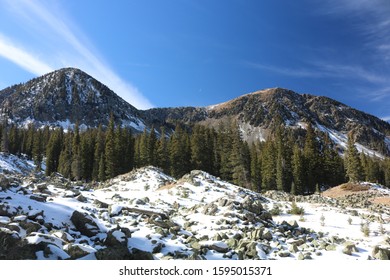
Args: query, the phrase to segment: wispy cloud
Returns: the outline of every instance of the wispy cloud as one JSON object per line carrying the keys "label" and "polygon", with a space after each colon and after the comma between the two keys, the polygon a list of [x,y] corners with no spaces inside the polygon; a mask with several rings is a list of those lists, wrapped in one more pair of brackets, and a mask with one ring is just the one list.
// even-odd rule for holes
{"label": "wispy cloud", "polygon": [[332,63],[321,61],[314,62],[314,61],[309,62],[306,67],[292,68],[281,66],[269,65],[245,61],[243,63],[245,66],[255,68],[260,70],[269,71],[278,74],[291,77],[302,78],[327,78],[350,79],[357,79],[372,83],[383,83],[387,82],[387,77],[382,76],[374,72],[369,71],[358,65],[348,65]]}
{"label": "wispy cloud", "polygon": [[[21,24],[27,24],[42,36],[39,36],[43,46],[46,40],[51,42],[56,48],[48,48],[49,53],[45,54],[51,60],[51,67],[42,67],[46,64],[41,60],[36,59],[34,60],[29,59],[27,64],[24,58],[34,58],[35,56],[30,52],[25,51],[26,47],[21,47],[17,48],[12,51],[12,43],[11,39],[4,41],[4,53],[8,54],[7,58],[21,66],[25,69],[35,74],[41,75],[43,70],[71,66],[78,67],[87,72],[104,83],[126,100],[138,108],[143,109],[153,107],[150,101],[145,98],[139,90],[132,84],[124,80],[112,70],[110,66],[97,54],[98,52],[83,33],[78,29],[76,24],[69,18],[61,8],[56,8],[52,5],[36,0],[4,0],[10,12],[19,19]],[[25,55],[24,57],[18,56],[16,50]]]}
{"label": "wispy cloud", "polygon": [[53,71],[53,68],[44,62],[40,60],[37,56],[15,45],[7,38],[4,35],[0,34],[0,56],[1,56],[15,63],[24,69],[32,73],[37,75],[41,75],[48,72]]}
{"label": "wispy cloud", "polygon": [[383,120],[386,121],[390,121],[390,116],[385,116],[380,118]]}
{"label": "wispy cloud", "polygon": [[261,70],[268,71],[278,74],[286,76],[301,78],[305,78],[310,77],[318,78],[322,76],[322,73],[318,72],[314,70],[298,68],[291,68],[280,66],[269,65],[258,63],[246,61],[242,62],[245,66]]}
{"label": "wispy cloud", "polygon": [[347,18],[355,28],[354,32],[358,32],[362,35],[366,37],[366,47],[370,48],[374,53],[381,56],[385,59],[390,59],[390,2],[387,0],[320,0],[319,3],[319,7],[326,8],[321,10],[321,13],[334,16]]}

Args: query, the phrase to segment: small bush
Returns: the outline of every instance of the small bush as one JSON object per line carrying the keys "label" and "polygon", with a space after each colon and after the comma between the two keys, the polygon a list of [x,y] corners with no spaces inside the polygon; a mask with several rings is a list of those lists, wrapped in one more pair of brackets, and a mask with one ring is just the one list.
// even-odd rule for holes
{"label": "small bush", "polygon": [[323,214],[322,214],[320,218],[321,224],[321,226],[325,226],[325,218]]}
{"label": "small bush", "polygon": [[302,207],[298,207],[295,201],[293,202],[292,203],[291,208],[288,212],[289,214],[296,215],[303,215],[304,213],[304,209]]}
{"label": "small bush", "polygon": [[382,222],[380,222],[378,229],[378,231],[381,232],[379,233],[383,235],[387,232],[386,231],[384,227]]}
{"label": "small bush", "polygon": [[282,214],[282,210],[278,207],[280,206],[276,204],[274,204],[272,209],[268,212],[273,216],[277,216]]}
{"label": "small bush", "polygon": [[369,224],[368,222],[362,225],[364,226],[361,226],[361,230],[364,236],[367,237],[370,235],[370,231]]}

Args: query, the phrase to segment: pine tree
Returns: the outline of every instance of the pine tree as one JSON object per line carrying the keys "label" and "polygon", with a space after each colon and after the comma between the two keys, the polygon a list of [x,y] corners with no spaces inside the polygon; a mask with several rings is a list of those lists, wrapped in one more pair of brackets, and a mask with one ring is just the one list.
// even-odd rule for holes
{"label": "pine tree", "polygon": [[94,151],[94,157],[93,155],[94,161],[93,166],[92,179],[95,180],[99,180],[100,160],[102,155],[104,155],[105,145],[105,138],[104,133],[102,129],[102,125],[99,125],[96,136]]}
{"label": "pine tree", "polygon": [[140,138],[139,147],[139,161],[140,159],[139,165],[141,166],[145,166],[149,164],[150,164],[149,159],[150,154],[149,153],[149,144],[148,142],[149,138],[148,133],[146,127],[145,127],[143,132]]}
{"label": "pine tree", "polygon": [[190,160],[191,156],[190,147],[190,143],[188,134],[182,129],[180,125],[176,125],[175,131],[171,137],[169,151],[170,149],[170,167],[172,176],[178,178],[190,171]]}
{"label": "pine tree", "polygon": [[284,128],[281,123],[277,128],[275,133],[276,153],[276,186],[279,191],[288,191],[291,184],[290,174],[291,172],[290,162],[291,160],[285,144],[286,142],[286,138],[284,134]]}
{"label": "pine tree", "polygon": [[51,133],[48,144],[46,148],[46,168],[45,172],[46,176],[48,176],[54,172],[57,172],[59,164],[59,160],[62,148],[63,136],[63,132],[62,128],[56,128],[53,133]]}
{"label": "pine tree", "polygon": [[319,176],[318,171],[322,169],[319,168],[319,146],[316,137],[314,129],[310,123],[307,128],[304,149],[303,153],[305,160],[305,167],[306,173],[305,184],[307,193],[314,193],[316,183],[318,183]]}
{"label": "pine tree", "polygon": [[257,145],[252,143],[251,148],[251,157],[250,155],[251,161],[251,174],[252,186],[252,190],[255,191],[259,192],[261,189],[261,163]]}
{"label": "pine tree", "polygon": [[262,169],[261,167],[262,173],[261,172],[262,181],[262,188],[265,190],[275,190],[276,188],[276,157],[275,150],[276,152],[275,146],[273,141],[268,140],[264,145],[262,152],[262,160],[261,158],[262,165]]}
{"label": "pine tree", "polygon": [[335,186],[345,182],[345,175],[343,159],[339,155],[334,147],[333,143],[329,137],[326,133],[324,138],[323,159],[323,165],[322,180],[324,185],[331,186]]}
{"label": "pine tree", "polygon": [[194,169],[207,171],[208,167],[208,162],[211,161],[209,152],[207,148],[207,144],[205,128],[203,126],[199,125],[195,125],[190,139],[191,145],[191,161],[193,168]]}
{"label": "pine tree", "polygon": [[232,175],[233,183],[240,186],[246,187],[250,187],[250,156],[249,147],[247,143],[242,141],[240,132],[238,126],[232,129],[233,133],[233,137],[232,150],[230,158],[230,165],[232,168]]}
{"label": "pine tree", "polygon": [[293,177],[295,190],[295,194],[297,194],[301,195],[305,193],[305,178],[304,161],[304,157],[302,154],[301,150],[297,144],[295,144],[293,150],[292,163]]}
{"label": "pine tree", "polygon": [[92,179],[93,168],[94,162],[94,154],[95,140],[94,133],[90,130],[88,130],[81,135],[80,151],[81,165],[81,178],[88,181]]}
{"label": "pine tree", "polygon": [[363,170],[360,161],[359,154],[355,146],[355,142],[351,133],[349,135],[348,133],[347,149],[345,153],[345,158],[346,174],[349,179],[350,182],[358,182],[364,179],[362,175],[363,174]]}
{"label": "pine tree", "polygon": [[2,136],[1,147],[1,151],[5,153],[9,153],[9,130],[8,123],[9,122],[5,121],[2,126]]}
{"label": "pine tree", "polygon": [[32,153],[33,159],[36,166],[36,171],[38,171],[38,172],[42,170],[43,152],[42,141],[42,131],[39,130],[35,132],[32,150]]}
{"label": "pine tree", "polygon": [[154,126],[152,126],[151,130],[148,136],[147,146],[148,148],[148,164],[155,166],[157,162],[156,156],[157,144],[157,138]]}
{"label": "pine tree", "polygon": [[76,122],[76,123],[73,135],[72,144],[72,150],[71,157],[72,161],[71,166],[71,177],[76,180],[80,180],[81,179],[82,171],[81,161],[80,150],[80,135],[78,122]]}
{"label": "pine tree", "polygon": [[157,142],[157,166],[161,168],[164,172],[168,173],[169,171],[169,159],[168,146],[168,142],[166,136],[165,128],[163,126],[161,129],[161,135],[158,141]]}
{"label": "pine tree", "polygon": [[72,153],[72,133],[68,132],[66,136],[64,136],[64,145],[59,158],[59,163],[58,170],[64,177],[69,178],[71,177],[71,173]]}
{"label": "pine tree", "polygon": [[384,162],[384,181],[385,187],[386,185],[389,189],[390,187],[390,158],[386,158],[386,160]]}
{"label": "pine tree", "polygon": [[115,127],[113,115],[111,115],[111,116],[106,135],[105,144],[105,153],[104,151],[105,156],[104,160],[105,164],[105,169],[106,177],[108,178],[112,178],[118,174],[117,167],[117,162],[115,146]]}
{"label": "pine tree", "polygon": [[101,154],[99,162],[99,168],[98,177],[99,181],[103,182],[104,181],[106,180],[106,169],[104,157],[104,154]]}

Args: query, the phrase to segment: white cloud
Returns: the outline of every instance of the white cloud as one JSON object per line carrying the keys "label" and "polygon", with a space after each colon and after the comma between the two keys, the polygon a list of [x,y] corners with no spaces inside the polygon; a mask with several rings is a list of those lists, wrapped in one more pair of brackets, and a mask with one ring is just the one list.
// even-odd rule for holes
{"label": "white cloud", "polygon": [[390,116],[385,116],[380,118],[383,120],[386,121],[390,121]]}
{"label": "white cloud", "polygon": [[[133,85],[129,82],[123,80],[102,58],[97,55],[98,51],[89,42],[86,36],[82,34],[74,23],[69,19],[61,8],[55,8],[52,3],[45,3],[35,0],[6,0],[7,6],[12,13],[19,18],[22,24],[27,24],[36,31],[40,33],[39,40],[42,41],[41,47],[49,41],[53,47],[49,48],[45,45],[46,54],[52,63],[56,68],[67,67],[77,67],[98,79],[131,104],[140,109],[144,109],[154,107],[149,100],[143,96],[141,92]],[[28,64],[24,63],[24,59],[17,55],[8,55],[16,63],[32,73],[40,75],[43,74],[40,70],[49,68],[43,67],[44,63],[38,60],[28,60]],[[7,47],[8,53],[12,54],[10,47]],[[27,59],[33,57],[24,51],[27,55]],[[36,70],[35,66],[39,67]]]}
{"label": "white cloud", "polygon": [[316,62],[312,61],[304,68],[290,68],[282,66],[269,65],[245,61],[242,63],[246,66],[251,67],[257,69],[268,71],[278,74],[291,77],[302,78],[327,78],[350,79],[357,79],[365,81],[372,83],[383,83],[387,82],[387,78],[377,74],[369,71],[358,65],[333,64],[328,62],[320,61]]}
{"label": "white cloud", "polygon": [[0,56],[1,56],[15,63],[24,69],[34,74],[39,75],[45,74],[45,73],[53,71],[53,68],[41,60],[35,55],[31,53],[16,45],[7,38],[4,35],[0,34]]}

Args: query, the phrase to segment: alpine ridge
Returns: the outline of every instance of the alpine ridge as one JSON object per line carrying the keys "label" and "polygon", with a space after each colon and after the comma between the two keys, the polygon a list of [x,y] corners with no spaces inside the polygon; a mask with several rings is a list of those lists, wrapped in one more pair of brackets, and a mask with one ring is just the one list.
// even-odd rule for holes
{"label": "alpine ridge", "polygon": [[178,122],[189,126],[198,123],[214,127],[218,127],[221,123],[228,123],[234,121],[239,125],[243,138],[249,141],[264,140],[274,133],[277,123],[281,123],[298,131],[305,128],[309,123],[318,130],[328,134],[341,150],[345,149],[346,140],[349,133],[353,134],[359,150],[371,155],[390,155],[390,124],[376,117],[350,107],[330,98],[308,94],[300,94],[288,89],[278,88],[266,89],[243,95],[220,104],[204,107],[155,108],[147,110],[139,110],[128,103],[107,87],[89,75],[78,69],[72,68],[64,68],[31,80],[25,83],[8,87],[0,91],[0,116],[2,120],[24,126],[32,122],[39,126],[45,125],[70,127],[77,122],[82,126],[89,127],[95,127],[100,124],[107,125],[112,113],[116,123],[133,128],[135,132],[140,132],[146,129],[165,127],[168,131],[172,131]]}

